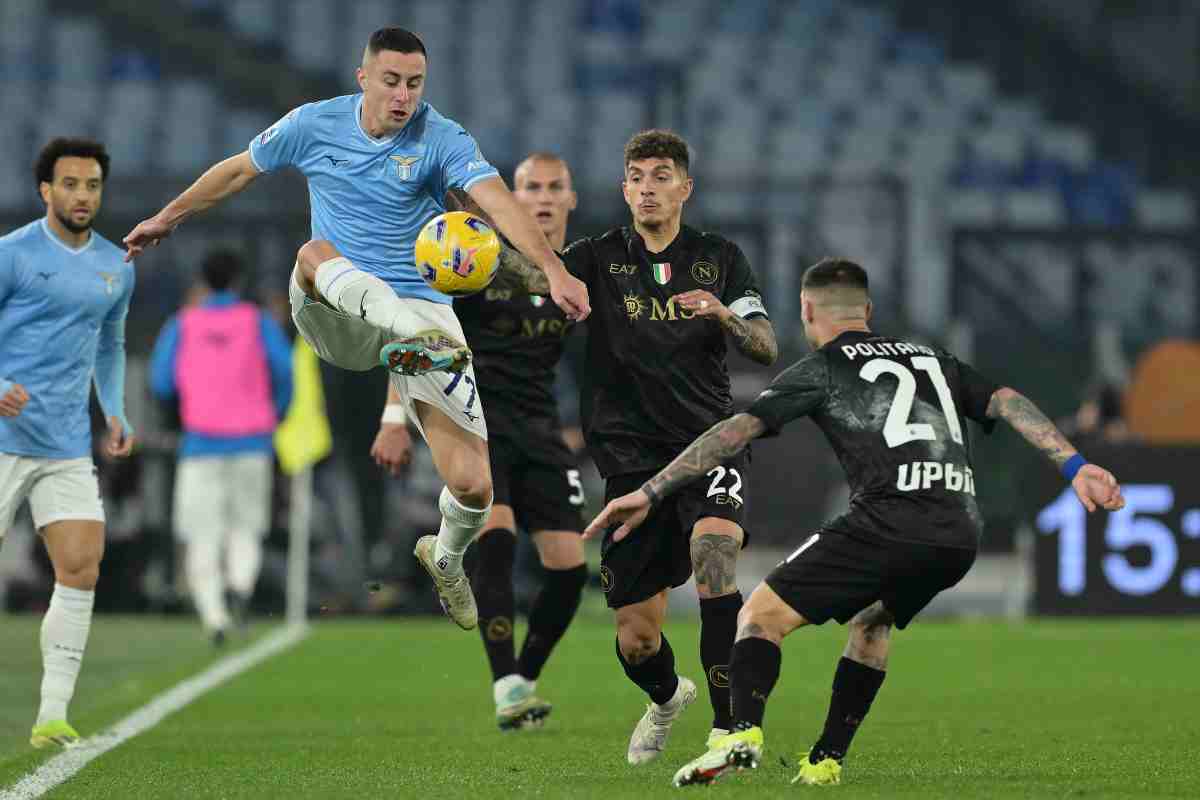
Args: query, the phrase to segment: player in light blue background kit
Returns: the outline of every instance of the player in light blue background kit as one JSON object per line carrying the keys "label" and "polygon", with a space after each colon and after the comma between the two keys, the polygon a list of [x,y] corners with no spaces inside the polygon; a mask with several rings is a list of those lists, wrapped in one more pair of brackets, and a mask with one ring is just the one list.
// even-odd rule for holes
{"label": "player in light blue background kit", "polygon": [[104,449],[109,456],[126,457],[133,449],[133,433],[124,413],[125,323],[135,275],[122,250],[90,229],[100,205],[110,159],[101,144],[83,139],[54,139],[42,151],[34,167],[39,190],[48,210],[45,216],[0,238],[0,544],[22,502],[28,499],[33,520],[52,562],[56,583],[40,632],[44,669],[39,712],[30,738],[34,747],[74,744],[80,737],[66,719],[89,633],[96,585],[104,546],[104,514],[93,460],[89,400],[93,380],[109,427]]}
{"label": "player in light blue background kit", "polygon": [[347,369],[367,370],[383,362],[393,371],[392,386],[428,443],[437,469],[446,486],[439,500],[442,522],[438,535],[420,538],[415,554],[432,577],[444,609],[459,626],[470,629],[478,624],[475,602],[462,567],[462,554],[487,520],[493,496],[485,424],[464,335],[447,297],[426,287],[413,265],[413,243],[424,223],[445,209],[446,191],[463,189],[516,248],[544,272],[551,297],[575,321],[590,313],[586,286],[568,273],[533,220],[517,202],[468,132],[422,100],[427,68],[426,49],[418,36],[402,28],[382,28],[371,35],[356,76],[362,93],[299,106],[252,141],[247,150],[215,165],[155,216],[139,224],[124,240],[130,257],[170,234],[183,220],[246,188],[260,173],[292,165],[308,178],[313,239],[300,249],[290,288],[293,318],[300,332],[324,360]]}

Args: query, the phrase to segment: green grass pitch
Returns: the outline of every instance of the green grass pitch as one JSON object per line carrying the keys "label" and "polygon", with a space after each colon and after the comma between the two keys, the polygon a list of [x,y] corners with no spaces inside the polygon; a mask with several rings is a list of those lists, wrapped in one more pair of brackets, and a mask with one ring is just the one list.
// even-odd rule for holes
{"label": "green grass pitch", "polygon": [[[674,770],[701,751],[712,717],[704,694],[675,727],[665,756],[653,764],[633,769],[624,762],[627,739],[646,702],[615,663],[609,619],[590,610],[567,635],[538,686],[556,708],[542,731],[501,734],[493,725],[490,686],[477,634],[462,632],[442,619],[318,622],[304,643],[213,691],[136,739],[100,757],[48,798],[534,798],[777,797],[827,792],[839,798],[1194,798],[1200,795],[1200,693],[1195,661],[1200,627],[1189,621],[919,623],[894,636],[889,676],[851,751],[840,788],[790,787],[795,752],[810,745],[823,721],[832,674],[845,632],[834,625],[799,631],[785,643],[782,675],[766,717],[767,757],[759,770],[730,776],[711,788],[671,789]],[[214,660],[193,622],[102,618],[95,624],[73,710],[74,721],[86,736]],[[13,783],[47,757],[26,746],[40,677],[36,619],[0,616],[0,788]],[[700,681],[696,621],[679,619],[668,627],[681,673]]]}

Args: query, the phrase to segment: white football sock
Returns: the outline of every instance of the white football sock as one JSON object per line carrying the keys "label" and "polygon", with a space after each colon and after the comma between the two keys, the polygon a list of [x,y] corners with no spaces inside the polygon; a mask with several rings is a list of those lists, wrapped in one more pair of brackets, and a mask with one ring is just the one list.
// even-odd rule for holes
{"label": "white football sock", "polygon": [[41,629],[40,643],[43,656],[44,673],[41,688],[41,701],[36,724],[67,719],[67,707],[72,698],[89,634],[94,602],[94,591],[79,590],[56,583]]}
{"label": "white football sock", "polygon": [[228,583],[233,591],[246,598],[252,595],[258,578],[262,561],[262,538],[257,532],[245,531],[235,531],[230,535],[227,545],[226,559]]}
{"label": "white football sock", "polygon": [[349,315],[362,318],[368,323],[387,332],[390,337],[398,334],[393,330],[393,323],[404,310],[403,303],[392,288],[384,280],[357,269],[347,258],[339,257],[321,263],[316,269],[315,284],[319,293],[330,304]]}
{"label": "white football sock", "polygon": [[185,566],[193,602],[206,630],[212,632],[230,627],[231,620],[224,598],[224,581],[222,576],[220,555],[221,547],[220,537],[207,530],[202,534],[198,533],[189,539],[186,553]]}
{"label": "white football sock", "polygon": [[482,509],[472,509],[461,504],[452,494],[448,488],[444,487],[439,498],[439,507],[442,514],[442,520],[435,547],[434,560],[438,568],[444,572],[460,572],[463,553],[482,528],[490,514],[491,504]]}

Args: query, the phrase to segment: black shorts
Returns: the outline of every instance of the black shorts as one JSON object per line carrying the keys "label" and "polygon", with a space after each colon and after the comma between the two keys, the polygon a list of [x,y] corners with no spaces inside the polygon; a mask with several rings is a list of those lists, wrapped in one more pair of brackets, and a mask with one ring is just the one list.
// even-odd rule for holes
{"label": "black shorts", "polygon": [[493,504],[512,506],[517,525],[528,532],[547,531],[583,531],[582,511],[585,501],[579,470],[573,468],[571,453],[562,441],[539,443],[538,448],[527,448],[506,437],[492,437],[488,443],[493,485]]}
{"label": "black shorts", "polygon": [[[690,542],[692,530],[699,519],[707,517],[726,519],[742,526],[745,508],[747,455],[743,453],[666,498],[652,510],[646,521],[622,541],[614,543],[610,538],[616,526],[607,530],[602,544],[601,583],[609,607],[615,609],[646,600],[664,590],[685,584],[692,573]],[[636,490],[658,471],[654,470],[613,476],[606,483],[605,502]],[[744,533],[743,547],[750,536]]]}
{"label": "black shorts", "polygon": [[897,627],[903,629],[938,593],[957,584],[968,572],[976,557],[975,550],[904,542],[825,529],[815,533],[766,576],[765,583],[809,623],[821,624],[832,618],[844,624],[860,611],[880,600],[893,616]]}

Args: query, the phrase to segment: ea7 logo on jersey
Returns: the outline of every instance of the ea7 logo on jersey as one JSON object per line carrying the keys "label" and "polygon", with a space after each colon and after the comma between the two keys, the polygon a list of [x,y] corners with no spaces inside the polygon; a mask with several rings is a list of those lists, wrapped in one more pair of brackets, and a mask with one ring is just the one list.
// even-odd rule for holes
{"label": "ea7 logo on jersey", "polygon": [[409,156],[393,155],[389,157],[397,164],[397,174],[400,181],[407,181],[411,178],[412,172],[412,167],[420,160],[421,156]]}
{"label": "ea7 logo on jersey", "polygon": [[632,276],[637,274],[637,264],[629,265],[610,263],[609,268],[610,274],[619,275]]}

